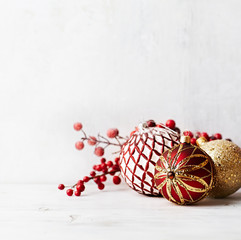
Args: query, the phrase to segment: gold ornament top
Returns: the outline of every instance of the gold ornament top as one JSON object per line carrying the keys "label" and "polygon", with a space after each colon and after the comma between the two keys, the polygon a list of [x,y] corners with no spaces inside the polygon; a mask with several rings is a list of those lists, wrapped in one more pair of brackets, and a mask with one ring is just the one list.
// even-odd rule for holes
{"label": "gold ornament top", "polygon": [[191,140],[190,136],[181,136],[180,141],[182,143],[190,143]]}
{"label": "gold ornament top", "polygon": [[204,137],[199,137],[196,141],[196,143],[199,147],[206,142],[207,142],[207,139]]}

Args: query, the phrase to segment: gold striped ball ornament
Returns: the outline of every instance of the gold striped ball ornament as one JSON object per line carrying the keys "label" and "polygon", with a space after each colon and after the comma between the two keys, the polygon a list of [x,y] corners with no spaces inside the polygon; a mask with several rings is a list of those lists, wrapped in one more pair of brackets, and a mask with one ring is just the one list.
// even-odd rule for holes
{"label": "gold striped ball ornament", "polygon": [[213,180],[213,168],[214,168],[212,159],[202,150],[197,146],[190,144],[190,137],[184,135],[181,139],[181,144],[172,148],[172,149],[165,151],[157,162],[155,170],[155,177],[154,175],[155,183],[157,188],[166,199],[177,204],[183,205],[192,204],[206,197],[210,190],[212,186]]}

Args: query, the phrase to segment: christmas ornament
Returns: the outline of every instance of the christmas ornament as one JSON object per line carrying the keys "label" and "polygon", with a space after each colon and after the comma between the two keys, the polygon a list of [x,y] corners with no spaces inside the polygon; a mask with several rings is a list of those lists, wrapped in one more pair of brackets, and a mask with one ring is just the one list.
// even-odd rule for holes
{"label": "christmas ornament", "polygon": [[214,186],[210,193],[210,196],[216,198],[223,198],[237,191],[241,186],[241,149],[235,144],[229,141],[225,140],[218,140],[207,142],[205,138],[201,138],[196,141],[202,149],[214,160],[215,171]]}
{"label": "christmas ornament", "polygon": [[[179,142],[180,129],[176,127],[175,121],[171,119],[168,119],[165,124],[158,124],[153,120],[149,120],[143,125],[132,132],[129,137],[120,137],[118,128],[111,128],[106,131],[106,138],[102,135],[93,136],[87,135],[83,129],[83,124],[79,122],[74,124],[74,130],[83,135],[75,144],[75,148],[80,151],[84,150],[89,146],[93,147],[93,152],[96,157],[99,157],[99,163],[93,165],[93,170],[72,186],[66,186],[63,184],[59,184],[58,188],[62,190],[66,189],[66,194],[69,196],[79,196],[84,193],[86,184],[91,180],[96,183],[99,190],[103,190],[105,187],[105,183],[108,179],[110,175],[113,183],[117,185],[121,182],[120,174],[122,174],[126,182],[137,191],[146,194],[155,195],[159,195],[159,191],[156,189],[153,178],[154,172],[154,166],[160,155],[165,150],[170,148]],[[222,138],[222,135],[218,133],[213,135],[209,135],[205,132],[198,132],[194,134],[190,131],[184,131],[183,134],[192,138],[191,143],[196,145],[196,139],[200,136],[206,136],[211,141]],[[112,156],[114,156],[111,160],[107,160],[106,155],[108,152],[109,146],[116,147],[117,149]],[[121,165],[120,162],[120,151],[121,153]],[[123,145],[125,145],[125,152]]]}
{"label": "christmas ornament", "polygon": [[[121,150],[119,166],[120,166],[121,174],[125,181],[131,188],[140,193],[151,195],[160,195],[160,192],[156,189],[154,181],[154,173],[155,165],[161,154],[166,150],[171,148],[175,145],[179,143],[179,134],[162,124],[156,125],[151,120],[146,123],[139,125],[136,131],[132,132],[130,139],[123,145]],[[167,122],[175,129],[175,122],[172,120]]]}
{"label": "christmas ornament", "polygon": [[191,204],[196,202],[202,199],[207,195],[210,190],[212,186],[214,173],[212,168],[214,168],[212,159],[202,150],[198,147],[190,144],[190,136],[183,136],[181,139],[181,144],[172,148],[172,149],[165,151],[157,162],[155,169],[155,177],[154,175],[155,183],[157,188],[165,198],[174,203],[182,205]]}

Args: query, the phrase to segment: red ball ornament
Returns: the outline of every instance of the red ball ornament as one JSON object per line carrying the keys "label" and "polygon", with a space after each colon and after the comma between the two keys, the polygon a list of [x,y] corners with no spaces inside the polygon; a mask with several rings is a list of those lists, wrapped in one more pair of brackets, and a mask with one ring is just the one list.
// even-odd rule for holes
{"label": "red ball ornament", "polygon": [[179,144],[179,134],[164,125],[160,128],[161,127],[149,127],[145,124],[140,124],[138,129],[122,147],[120,155],[120,159],[119,164],[122,175],[125,181],[131,188],[140,193],[150,195],[160,195],[160,192],[156,189],[154,181],[154,172],[156,163],[161,155],[164,151],[173,147],[174,145]]}
{"label": "red ball ornament", "polygon": [[191,204],[196,202],[204,198],[208,193],[212,187],[213,182],[214,170],[214,165],[212,160],[207,153],[206,153],[198,147],[190,144],[190,137],[182,137],[180,145],[176,146],[170,150],[165,151],[157,162],[155,170],[155,177],[154,175],[156,186],[157,188],[166,199],[177,204],[184,205]]}

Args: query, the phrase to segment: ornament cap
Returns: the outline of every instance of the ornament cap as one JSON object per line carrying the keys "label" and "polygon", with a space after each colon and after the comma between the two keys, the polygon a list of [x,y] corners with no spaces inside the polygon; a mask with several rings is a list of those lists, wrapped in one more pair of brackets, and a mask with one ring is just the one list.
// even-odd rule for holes
{"label": "ornament cap", "polygon": [[191,139],[190,136],[181,136],[180,142],[183,143],[190,143]]}
{"label": "ornament cap", "polygon": [[207,142],[207,139],[205,137],[201,137],[196,140],[196,144],[199,146],[203,145],[203,143]]}

